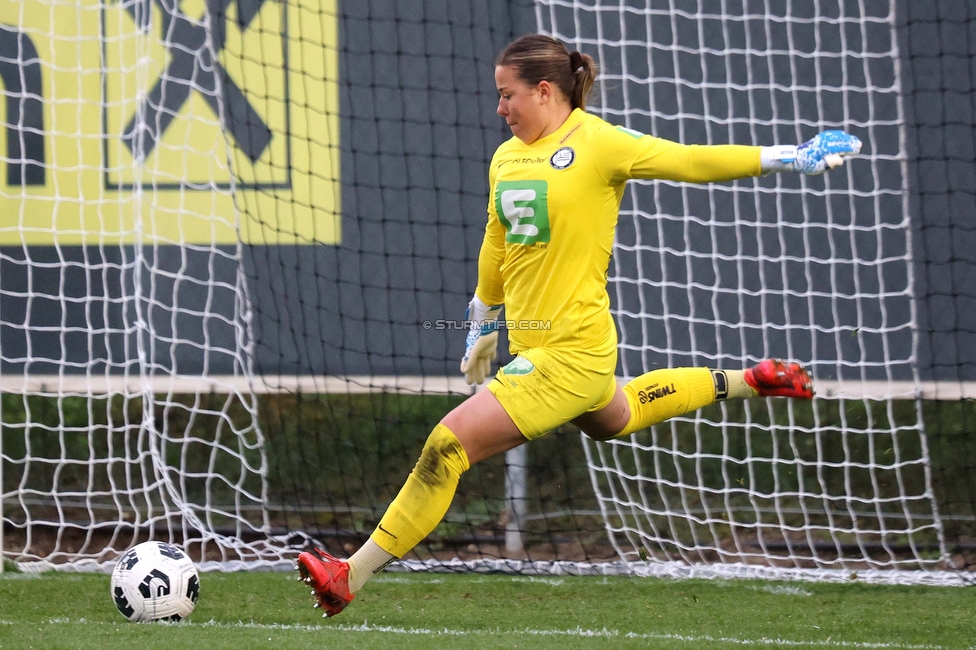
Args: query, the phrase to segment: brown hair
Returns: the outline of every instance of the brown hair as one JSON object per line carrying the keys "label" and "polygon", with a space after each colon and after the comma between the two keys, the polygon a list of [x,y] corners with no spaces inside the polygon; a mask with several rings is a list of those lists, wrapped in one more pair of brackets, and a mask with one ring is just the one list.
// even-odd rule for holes
{"label": "brown hair", "polygon": [[574,51],[570,53],[560,41],[545,35],[531,34],[519,38],[509,44],[496,59],[495,66],[512,67],[520,81],[533,86],[544,80],[558,87],[570,101],[573,108],[585,109],[586,101],[593,87],[597,73],[596,63],[591,56]]}

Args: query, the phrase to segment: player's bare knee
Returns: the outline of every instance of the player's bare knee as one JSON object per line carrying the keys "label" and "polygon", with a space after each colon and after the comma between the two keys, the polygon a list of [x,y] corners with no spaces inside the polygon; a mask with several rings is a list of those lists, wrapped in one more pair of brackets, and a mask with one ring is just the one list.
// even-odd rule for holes
{"label": "player's bare knee", "polygon": [[586,436],[598,441],[608,440],[618,435],[625,427],[629,418],[629,410],[621,411],[617,409],[612,413],[605,409],[596,412],[583,414],[572,421]]}
{"label": "player's bare knee", "polygon": [[585,429],[581,427],[581,432],[588,437],[597,441],[603,441],[611,439],[615,436],[617,432],[613,432],[605,429],[600,429],[592,427]]}
{"label": "player's bare knee", "polygon": [[582,414],[573,420],[583,433],[592,439],[600,441],[608,440],[617,436],[625,429],[631,418],[631,409],[625,394],[618,388],[617,393],[607,405],[600,409]]}

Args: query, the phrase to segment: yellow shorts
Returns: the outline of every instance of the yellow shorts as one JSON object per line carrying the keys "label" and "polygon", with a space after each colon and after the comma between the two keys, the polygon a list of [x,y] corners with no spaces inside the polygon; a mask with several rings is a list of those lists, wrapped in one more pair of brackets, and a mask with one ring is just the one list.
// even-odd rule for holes
{"label": "yellow shorts", "polygon": [[530,440],[537,438],[584,413],[604,408],[612,399],[617,387],[614,373],[617,359],[616,345],[604,353],[548,348],[534,348],[522,351],[515,359],[498,371],[488,387],[525,437]]}

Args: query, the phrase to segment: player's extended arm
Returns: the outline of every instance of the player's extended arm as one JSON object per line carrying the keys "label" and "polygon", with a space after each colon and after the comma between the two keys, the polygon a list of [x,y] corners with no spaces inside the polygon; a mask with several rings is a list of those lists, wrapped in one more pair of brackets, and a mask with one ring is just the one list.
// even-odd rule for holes
{"label": "player's extended arm", "polygon": [[861,148],[861,140],[841,130],[824,131],[812,139],[798,146],[692,145],[685,145],[662,139],[646,137],[633,146],[642,147],[626,178],[654,178],[696,183],[721,182],[773,172],[794,171],[806,174],[819,174],[843,163],[844,157],[857,154]]}
{"label": "player's extended arm", "polygon": [[837,130],[829,130],[820,133],[809,141],[797,146],[784,146],[762,147],[760,156],[763,172],[795,171],[810,175],[815,175],[842,165],[846,156],[859,154],[862,146],[860,139],[843,131]]}

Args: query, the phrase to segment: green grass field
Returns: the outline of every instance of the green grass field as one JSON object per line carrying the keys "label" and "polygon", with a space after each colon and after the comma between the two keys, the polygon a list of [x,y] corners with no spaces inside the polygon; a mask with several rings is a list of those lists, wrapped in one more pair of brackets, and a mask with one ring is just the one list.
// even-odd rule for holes
{"label": "green grass field", "polygon": [[680,581],[619,577],[529,577],[385,573],[372,580],[345,612],[333,619],[324,619],[312,606],[308,590],[289,573],[255,572],[201,575],[201,598],[191,619],[180,623],[130,624],[118,614],[109,595],[108,575],[6,573],[0,577],[0,648],[86,649],[121,648],[159,649],[192,648],[248,650],[258,648],[428,648],[432,647],[497,648],[674,648],[700,649],[752,647],[875,648],[968,648],[976,646],[976,590],[968,588],[894,587],[857,584],[820,584],[750,581]]}

